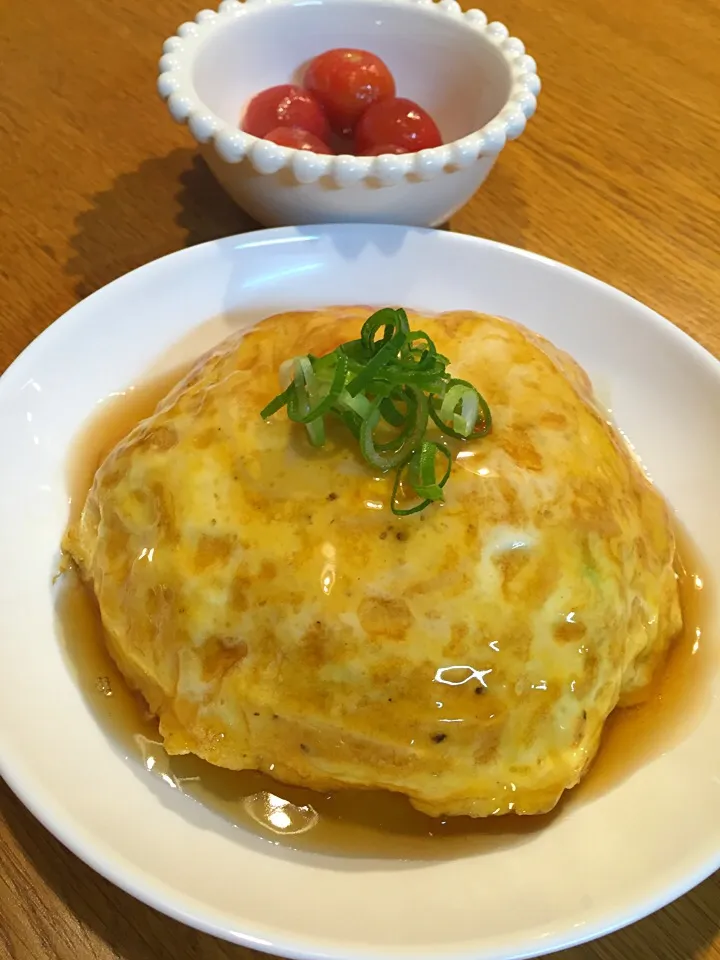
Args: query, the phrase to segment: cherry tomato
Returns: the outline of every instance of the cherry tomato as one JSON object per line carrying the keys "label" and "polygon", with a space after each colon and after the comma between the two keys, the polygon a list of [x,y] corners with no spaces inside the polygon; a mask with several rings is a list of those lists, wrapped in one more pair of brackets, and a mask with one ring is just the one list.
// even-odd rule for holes
{"label": "cherry tomato", "polygon": [[383,61],[373,54],[363,50],[340,48],[325,52],[314,58],[307,69],[304,79],[304,85],[316,98],[324,108],[334,130],[340,134],[351,133],[357,121],[371,105],[395,96],[395,84],[393,76]]}
{"label": "cherry tomato", "polygon": [[385,154],[389,154],[398,155],[410,152],[404,147],[393,144],[379,144],[381,145],[371,147],[363,151],[357,155],[364,156],[377,156]]}
{"label": "cherry tomato", "polygon": [[256,95],[247,106],[242,123],[243,130],[257,137],[264,138],[268,132],[279,127],[299,127],[326,142],[330,133],[328,123],[322,108],[310,93],[297,86],[286,84],[269,88]]}
{"label": "cherry tomato", "polygon": [[320,154],[331,154],[332,152],[328,145],[312,133],[298,127],[284,127],[280,126],[267,133],[264,138],[282,146],[309,151]]}
{"label": "cherry tomato", "polygon": [[362,154],[378,145],[402,147],[407,152],[413,152],[442,145],[442,140],[439,130],[429,114],[413,101],[403,98],[393,98],[375,104],[364,113],[355,129],[355,146],[357,154]]}

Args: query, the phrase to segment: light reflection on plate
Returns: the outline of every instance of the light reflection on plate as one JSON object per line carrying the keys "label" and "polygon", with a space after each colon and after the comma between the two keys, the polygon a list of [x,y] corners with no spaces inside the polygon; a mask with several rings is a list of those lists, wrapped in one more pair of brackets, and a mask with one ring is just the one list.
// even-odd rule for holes
{"label": "light reflection on plate", "polygon": [[300,834],[312,829],[318,823],[318,815],[311,805],[298,806],[271,793],[263,791],[248,797],[244,801],[244,806],[249,815],[265,830],[270,830],[278,834],[289,835]]}

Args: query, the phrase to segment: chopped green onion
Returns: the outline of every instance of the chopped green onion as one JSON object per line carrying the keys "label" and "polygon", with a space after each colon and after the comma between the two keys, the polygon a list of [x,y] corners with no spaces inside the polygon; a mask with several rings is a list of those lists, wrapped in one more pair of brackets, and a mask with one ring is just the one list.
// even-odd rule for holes
{"label": "chopped green onion", "polygon": [[363,389],[396,357],[406,338],[406,334],[398,329],[377,351],[364,367],[346,387],[351,396],[355,396]]}
{"label": "chopped green onion", "polygon": [[309,358],[301,358],[296,361],[297,366],[294,381],[295,391],[288,403],[288,415],[290,419],[307,425],[317,418],[329,411],[342,392],[347,374],[348,360],[341,353],[337,358],[332,380],[326,393],[320,397],[317,379]]}
{"label": "chopped green onion", "polygon": [[[395,516],[408,516],[422,511],[433,502],[444,498],[442,489],[449,479],[452,467],[452,455],[446,445],[438,442],[429,442],[426,447],[432,447],[446,457],[447,465],[444,473],[440,480],[435,483],[433,474],[433,482],[420,489],[415,487],[410,477],[410,484],[418,495],[425,498],[410,508],[402,508],[398,506],[398,497],[399,489],[403,481],[404,468],[400,468],[396,474],[391,497],[391,510]],[[404,466],[408,473],[417,472],[421,469],[419,462],[422,449],[414,455],[410,463]],[[421,489],[430,490],[435,494],[435,488],[439,489],[440,495],[427,496],[422,493]],[[431,463],[434,472],[434,450]],[[430,452],[425,451],[426,463]],[[422,469],[426,469],[423,464]]]}
{"label": "chopped green onion", "polygon": [[363,420],[359,415],[350,410],[336,410],[336,414],[339,418],[351,432],[356,439],[359,440],[360,434],[360,430]]}
{"label": "chopped green onion", "polygon": [[360,444],[363,455],[370,464],[382,470],[389,470],[404,464],[413,453],[425,432],[428,418],[428,400],[421,391],[408,386],[407,391],[412,410],[408,415],[408,422],[400,436],[386,443],[375,443],[374,432],[381,418],[381,401],[378,397],[373,403],[368,417],[363,420],[360,429]]}
{"label": "chopped green onion", "polygon": [[[489,407],[484,399],[474,386],[467,381],[458,379],[450,379],[446,386],[446,392],[438,407],[439,397],[430,397],[430,416],[441,431],[452,437],[465,440],[485,437],[490,431],[492,423]],[[452,419],[452,426],[447,422]]]}
{"label": "chopped green onion", "polygon": [[371,355],[365,348],[361,340],[349,341],[339,347],[333,354],[327,356],[332,356],[337,352],[342,352],[347,356],[351,364],[351,368],[358,372],[367,361]]}
{"label": "chopped green onion", "polygon": [[337,404],[340,408],[349,410],[357,414],[359,417],[364,418],[369,414],[371,403],[363,394],[353,397],[343,388],[337,399]]}
{"label": "chopped green onion", "polygon": [[412,487],[419,496],[434,501],[440,501],[444,499],[443,490],[436,476],[436,466],[435,462],[438,451],[444,453],[451,464],[450,453],[446,446],[435,442],[424,441],[411,459],[408,467],[411,478]]}
{"label": "chopped green onion", "polygon": [[[477,389],[467,381],[451,378],[447,370],[449,359],[438,352],[433,341],[425,331],[411,331],[407,315],[403,309],[384,308],[375,312],[363,325],[360,337],[319,358],[311,354],[284,362],[279,373],[284,390],[264,407],[260,415],[266,419],[286,406],[289,420],[304,424],[311,444],[319,448],[326,443],[325,416],[340,420],[359,442],[361,453],[370,465],[385,472],[396,470],[390,508],[396,516],[408,516],[444,499],[444,487],[450,476],[453,458],[445,443],[425,439],[430,418],[444,435],[467,441],[481,438],[490,432],[492,423],[489,407]],[[420,501],[407,509],[399,506],[398,495],[401,485],[412,489]],[[438,478],[437,455],[448,461],[442,477]]]}
{"label": "chopped green onion", "polygon": [[311,444],[316,447],[321,447],[324,445],[326,437],[325,431],[324,418],[320,417],[306,424],[305,424]]}
{"label": "chopped green onion", "polygon": [[400,413],[390,397],[383,397],[380,406],[380,411],[384,419],[392,426],[401,427],[405,424],[406,418]]}
{"label": "chopped green onion", "polygon": [[[406,312],[402,309],[384,308],[371,315],[364,323],[361,332],[361,341],[366,351],[372,355],[386,343],[397,333],[403,333],[406,337],[409,333],[409,323]],[[385,329],[381,341],[375,341],[375,334],[382,325]]]}
{"label": "chopped green onion", "polygon": [[293,387],[291,383],[283,392],[278,395],[262,409],[260,415],[262,419],[267,419],[284,407],[287,403]]}

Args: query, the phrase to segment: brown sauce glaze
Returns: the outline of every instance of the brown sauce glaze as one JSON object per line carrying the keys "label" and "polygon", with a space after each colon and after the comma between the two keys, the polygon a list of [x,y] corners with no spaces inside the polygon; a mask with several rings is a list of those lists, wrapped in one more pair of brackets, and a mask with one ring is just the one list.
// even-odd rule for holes
{"label": "brown sauce glaze", "polygon": [[[679,556],[678,572],[685,629],[674,644],[646,702],[638,706],[615,711],[607,722],[599,755],[581,785],[567,795],[552,814],[536,817],[509,816],[488,820],[464,818],[433,819],[416,811],[405,797],[385,792],[350,790],[324,794],[280,784],[262,773],[225,771],[194,757],[168,757],[163,748],[155,719],[149,715],[140,699],[130,691],[107,651],[96,600],[71,567],[62,574],[57,585],[57,610],[61,637],[80,686],[103,728],[133,762],[141,762],[151,774],[170,777],[181,790],[234,822],[271,840],[302,848],[342,855],[435,859],[448,858],[521,843],[546,826],[572,804],[586,802],[617,786],[638,768],[682,739],[700,719],[709,696],[711,646],[703,635],[708,600],[704,574],[687,536],[678,528]],[[81,508],[97,468],[116,443],[153,409],[188,369],[182,367],[108,400],[78,438],[70,461],[71,513],[74,517]]]}

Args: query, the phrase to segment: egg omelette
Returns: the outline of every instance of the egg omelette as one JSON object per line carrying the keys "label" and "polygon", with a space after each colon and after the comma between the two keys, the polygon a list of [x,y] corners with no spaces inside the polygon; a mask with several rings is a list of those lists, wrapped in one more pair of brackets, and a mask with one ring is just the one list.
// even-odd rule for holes
{"label": "egg omelette", "polygon": [[593,397],[588,377],[570,357],[516,323],[476,313],[409,314],[413,328],[423,328],[452,362],[452,374],[477,384],[493,411],[493,431],[483,440],[458,446],[445,502],[410,517],[394,517],[387,508],[393,480],[369,468],[340,424],[322,450],[312,449],[302,428],[280,415],[264,422],[257,414],[278,389],[278,368],[289,356],[325,353],[356,336],[370,308],[344,307],[270,317],[246,335],[231,338],[206,357],[102,462],[78,521],[69,527],[63,544],[97,597],[110,652],[126,679],[157,716],[168,753],[192,753],[224,768],[262,770],[285,782],[322,790],[350,787],[401,791],[418,809],[435,816],[545,813],[582,778],[598,749],[604,722],[614,707],[640,700],[681,624],[669,510]]}

